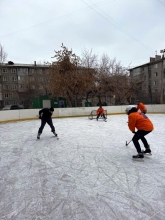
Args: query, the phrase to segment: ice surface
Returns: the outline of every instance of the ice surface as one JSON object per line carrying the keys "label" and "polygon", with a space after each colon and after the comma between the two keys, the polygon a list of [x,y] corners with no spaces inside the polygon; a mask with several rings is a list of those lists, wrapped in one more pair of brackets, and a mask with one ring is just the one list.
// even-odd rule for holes
{"label": "ice surface", "polygon": [[0,124],[0,220],[67,220],[156,220],[165,220],[165,115],[161,114],[148,114],[155,127],[154,131],[146,136],[152,151],[152,156],[145,157],[143,162],[132,161],[132,155],[137,153],[132,142],[126,147],[125,145],[126,141],[130,141],[133,135],[129,130],[127,126],[127,115],[120,115],[108,116],[107,123],[100,119],[98,121],[89,119],[85,117],[79,118],[73,118],[53,119],[53,120],[59,140],[52,134],[48,125],[45,126],[40,140],[36,139],[39,126],[40,126],[40,120],[16,122],[12,123]]}

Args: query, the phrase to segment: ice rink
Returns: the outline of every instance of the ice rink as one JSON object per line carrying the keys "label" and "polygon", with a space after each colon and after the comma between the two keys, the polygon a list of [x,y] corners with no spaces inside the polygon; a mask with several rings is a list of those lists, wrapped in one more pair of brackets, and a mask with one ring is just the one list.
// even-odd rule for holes
{"label": "ice rink", "polygon": [[12,123],[0,124],[0,220],[165,220],[165,114],[148,114],[148,116],[154,124],[154,131],[146,136],[152,151],[152,156],[145,156],[143,162],[133,161],[131,156],[137,153],[132,142],[126,147],[125,145],[126,141],[130,141],[133,135],[129,130],[127,126],[127,115],[114,115],[108,116],[107,122],[94,120],[90,120],[86,117],[76,118],[71,118],[53,119],[54,126],[59,137],[59,140],[52,134],[48,125],[45,126],[40,140],[35,139],[40,125],[40,120],[16,122]]}

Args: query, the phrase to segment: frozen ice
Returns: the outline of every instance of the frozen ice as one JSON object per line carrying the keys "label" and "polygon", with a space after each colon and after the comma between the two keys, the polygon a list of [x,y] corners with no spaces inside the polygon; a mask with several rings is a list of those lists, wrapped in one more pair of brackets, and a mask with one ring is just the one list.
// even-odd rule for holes
{"label": "frozen ice", "polygon": [[[23,121],[19,122],[0,124],[0,220],[87,220],[165,220],[165,114],[148,114],[148,116],[154,124],[154,131],[146,136],[152,151],[152,156],[145,156],[143,162],[133,161],[131,156],[137,153],[132,141],[128,146],[125,145],[126,141],[130,141],[133,135],[129,130],[127,125],[128,115],[109,115],[106,123],[103,119],[95,120],[90,120],[86,117],[74,118],[54,118],[53,122],[60,140],[58,140],[51,132],[50,126],[46,125],[41,136],[41,140],[37,140],[37,134],[40,124],[40,120]],[[142,148],[143,150],[142,142],[140,142]]]}

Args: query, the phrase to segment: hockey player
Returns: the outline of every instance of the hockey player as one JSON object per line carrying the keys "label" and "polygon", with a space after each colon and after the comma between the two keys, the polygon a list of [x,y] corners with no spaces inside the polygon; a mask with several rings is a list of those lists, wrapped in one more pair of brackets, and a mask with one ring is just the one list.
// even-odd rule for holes
{"label": "hockey player", "polygon": [[137,110],[139,110],[143,113],[146,114],[147,113],[147,109],[145,105],[141,102],[137,101]]}
{"label": "hockey player", "polygon": [[[151,132],[154,128],[152,123],[148,117],[143,113],[138,112],[136,107],[134,106],[128,106],[128,108],[126,108],[126,112],[128,115],[128,126],[130,130],[134,133],[132,140],[136,149],[138,153],[138,154],[133,156],[133,158],[144,158],[144,156],[143,154],[151,153],[150,147],[145,137],[143,136],[145,136]],[[145,149],[144,151],[141,151],[141,148],[139,143],[138,140],[140,140],[143,142]],[[136,127],[137,131],[135,133],[135,129]]]}
{"label": "hockey player", "polygon": [[51,128],[51,130],[56,137],[57,137],[57,134],[55,132],[55,127],[53,125],[52,119],[51,117],[53,113],[54,109],[55,108],[50,107],[52,108],[43,108],[43,109],[39,111],[39,119],[41,119],[41,125],[38,131],[37,139],[40,139],[40,136],[43,130],[46,123],[48,123],[48,124]]}
{"label": "hockey player", "polygon": [[97,110],[96,112],[97,116],[96,120],[97,118],[97,121],[99,117],[102,116],[106,122],[106,118],[104,113],[104,109],[101,105]]}

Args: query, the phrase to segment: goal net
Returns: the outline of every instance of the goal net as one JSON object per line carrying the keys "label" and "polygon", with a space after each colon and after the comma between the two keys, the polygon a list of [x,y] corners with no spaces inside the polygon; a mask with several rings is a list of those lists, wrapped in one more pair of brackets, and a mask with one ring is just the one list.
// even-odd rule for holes
{"label": "goal net", "polygon": [[[97,114],[96,111],[98,110],[95,110],[91,111],[90,115],[88,117],[90,120],[95,119],[97,118]],[[107,110],[104,110],[104,114],[107,119]],[[104,118],[100,116],[99,119],[102,118]]]}

